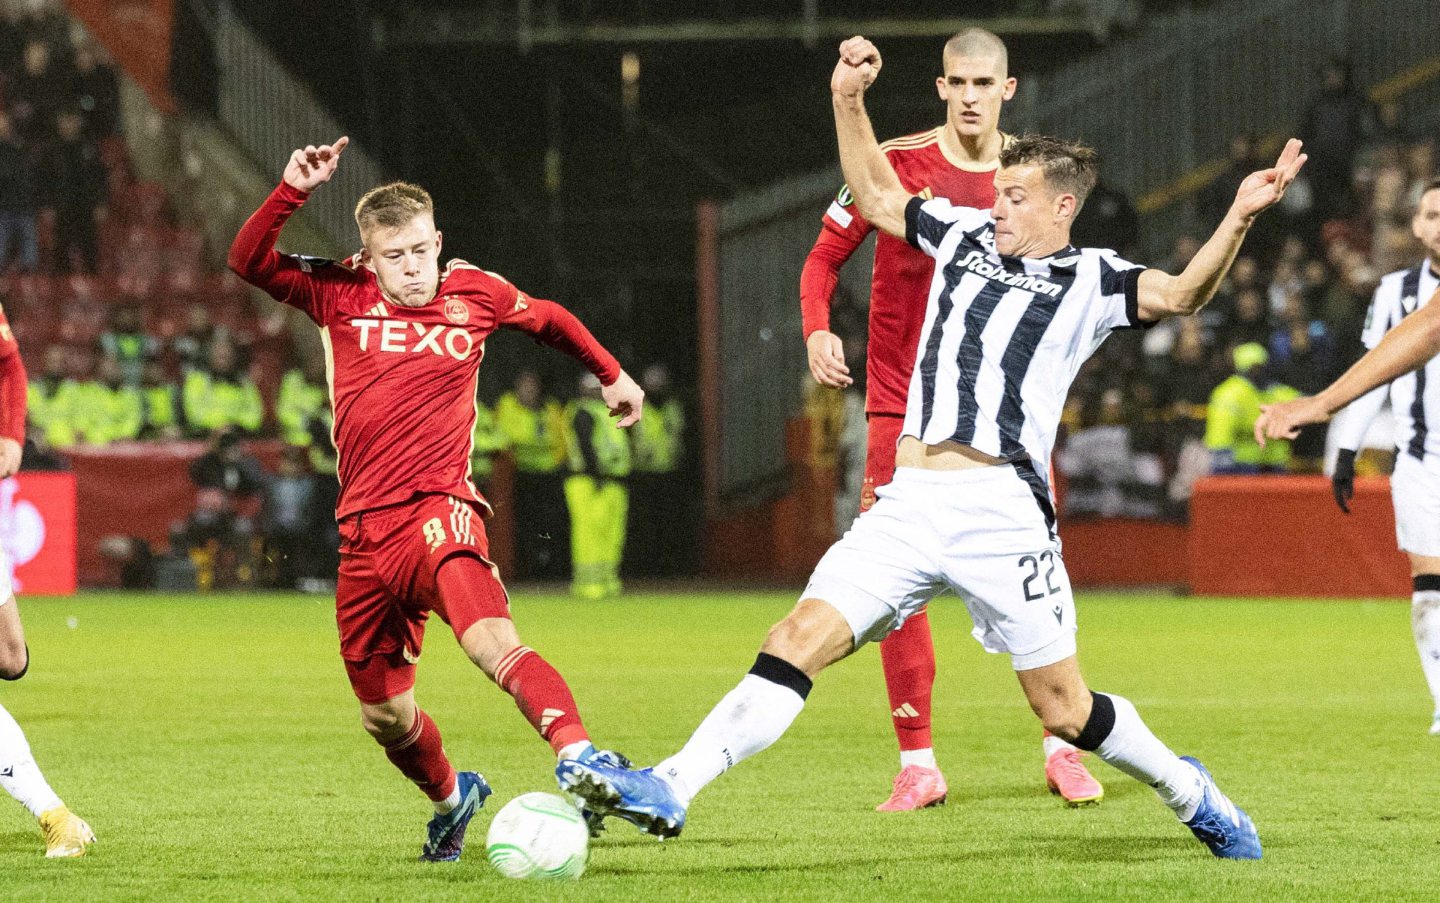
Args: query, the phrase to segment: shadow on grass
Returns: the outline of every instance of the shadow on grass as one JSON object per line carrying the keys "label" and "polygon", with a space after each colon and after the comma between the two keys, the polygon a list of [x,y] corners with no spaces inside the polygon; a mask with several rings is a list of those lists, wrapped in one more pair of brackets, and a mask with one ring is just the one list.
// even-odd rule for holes
{"label": "shadow on grass", "polygon": [[0,854],[13,852],[22,853],[32,853],[43,849],[38,831],[15,831],[0,833]]}
{"label": "shadow on grass", "polygon": [[1173,836],[1141,835],[1081,838],[1063,834],[1046,837],[1033,837],[1030,843],[1011,852],[1002,849],[993,851],[989,854],[995,858],[1045,859],[1090,864],[1099,862],[1131,863],[1173,859],[1178,855],[1204,851],[1193,838],[1183,834]]}

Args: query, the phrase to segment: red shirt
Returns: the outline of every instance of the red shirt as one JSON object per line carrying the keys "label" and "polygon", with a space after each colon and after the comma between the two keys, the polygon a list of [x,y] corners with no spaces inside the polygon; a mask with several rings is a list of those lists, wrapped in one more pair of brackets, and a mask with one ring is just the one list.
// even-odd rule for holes
{"label": "red shirt", "polygon": [[422,307],[408,308],[393,303],[382,292],[371,269],[276,253],[274,243],[286,220],[304,201],[307,194],[282,183],[242,228],[230,250],[229,264],[236,273],[278,300],[304,311],[320,328],[325,351],[341,487],[337,517],[404,501],[419,493],[444,493],[486,504],[471,480],[469,461],[476,414],[476,384],[486,338],[499,327],[518,329],[577,358],[608,386],[620,376],[619,364],[571,314],[552,302],[531,298],[503,278],[460,260],[451,260],[442,272],[436,298]]}
{"label": "red shirt", "polygon": [[[867,357],[867,413],[903,415],[934,268],[934,260],[901,239],[882,233],[877,236],[871,289]],[[957,205],[989,209],[996,199],[992,180],[998,163],[983,171],[962,169],[945,156],[940,141],[944,125],[929,131],[895,139],[881,145],[905,190],[925,198],[942,197]],[[848,189],[843,187],[822,220],[823,229],[805,264],[800,285],[804,338],[818,330],[828,330],[831,298],[842,266],[875,228],[859,214]]]}
{"label": "red shirt", "polygon": [[27,375],[20,356],[18,346],[4,312],[0,308],[0,437],[10,438],[24,444],[27,409]]}

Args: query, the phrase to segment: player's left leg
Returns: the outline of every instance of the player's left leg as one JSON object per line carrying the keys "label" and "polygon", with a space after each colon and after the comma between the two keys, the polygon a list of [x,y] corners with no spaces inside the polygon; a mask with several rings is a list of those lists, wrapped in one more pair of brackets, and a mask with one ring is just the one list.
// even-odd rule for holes
{"label": "player's left leg", "polygon": [[523,716],[559,756],[574,758],[590,747],[589,738],[568,685],[558,671],[538,653],[522,643],[510,615],[507,593],[491,565],[476,554],[458,553],[445,558],[435,575],[440,600],[437,609],[451,626],[468,657],[505,692],[511,695]]}
{"label": "player's left leg", "polygon": [[[1207,771],[1196,759],[1178,757],[1148,729],[1133,705],[1121,696],[1091,692],[1083,681],[1074,653],[1056,662],[1022,670],[1024,657],[1016,656],[1017,676],[1031,706],[1048,730],[1081,749],[1094,752],[1101,759],[1155,789],[1158,796],[1215,856],[1223,858],[1258,859],[1261,855],[1260,841],[1250,818],[1223,795]],[[1040,661],[1043,650],[1030,656],[1030,661]],[[1073,635],[1069,638],[1068,649],[1074,650]]]}
{"label": "player's left leg", "polygon": [[[6,709],[0,706],[0,786],[38,819],[45,839],[47,858],[70,858],[82,856],[95,837],[88,824],[70,811],[49,785],[35,761],[27,739],[19,725]],[[11,681],[21,678],[28,671],[29,657],[14,597],[7,592],[0,602],[0,679]]]}

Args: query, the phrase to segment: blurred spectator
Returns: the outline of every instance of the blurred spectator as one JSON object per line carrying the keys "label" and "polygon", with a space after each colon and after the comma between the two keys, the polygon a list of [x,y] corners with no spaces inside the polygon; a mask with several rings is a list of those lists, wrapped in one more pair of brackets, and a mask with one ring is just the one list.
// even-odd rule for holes
{"label": "blurred spectator", "polygon": [[476,404],[476,419],[472,434],[472,444],[470,458],[471,475],[482,487],[487,486],[493,473],[496,456],[507,447],[507,438],[501,430],[493,409],[478,398]]}
{"label": "blurred spectator", "polygon": [[1213,228],[1219,224],[1232,205],[1241,182],[1253,172],[1270,163],[1259,158],[1253,136],[1241,133],[1232,137],[1229,145],[1227,162],[1224,170],[1202,189],[1197,198],[1197,209],[1202,227]]}
{"label": "blurred spectator", "polygon": [[216,434],[206,452],[190,464],[190,475],[193,483],[201,489],[215,489],[224,492],[232,503],[248,497],[256,496],[265,488],[266,478],[263,468],[244,446],[241,434],[234,430],[222,430]]}
{"label": "blurred spectator", "polygon": [[181,435],[179,392],[178,387],[169,378],[161,361],[153,357],[146,361],[143,367],[140,391],[143,408],[142,438],[164,440],[178,439]]}
{"label": "blurred spectator", "polygon": [[146,360],[158,351],[158,341],[144,331],[139,307],[133,303],[123,303],[113,309],[110,328],[100,336],[102,352],[117,359],[125,384],[136,387],[141,385]]}
{"label": "blurred spectator", "polygon": [[68,412],[62,409],[61,402],[69,395],[60,391],[69,379],[69,356],[64,346],[53,344],[45,349],[42,368],[37,372],[31,372],[27,389],[27,419],[30,425],[29,433],[43,435],[47,446],[61,449],[74,443],[68,423]]}
{"label": "blurred spectator", "polygon": [[36,220],[36,182],[34,168],[29,156],[21,145],[9,117],[0,111],[0,272],[4,272],[10,261],[13,247],[15,267],[22,272],[34,272],[39,265],[39,250]]}
{"label": "blurred spectator", "polygon": [[117,567],[119,572],[119,584],[122,589],[156,589],[156,559],[149,542],[140,537],[113,535],[102,538],[98,546],[100,556]]}
{"label": "blurred spectator", "polygon": [[308,447],[313,442],[312,421],[316,420],[328,404],[328,390],[325,380],[323,360],[314,355],[302,359],[301,365],[286,372],[282,379],[276,403],[275,413],[281,436],[286,443],[293,446]]}
{"label": "blurred spectator", "polygon": [[543,397],[541,379],[530,370],[517,374],[513,390],[502,395],[497,402],[495,411],[498,424],[515,456],[515,505],[516,567],[523,578],[563,579],[568,573],[568,539],[570,530],[564,496],[562,467],[566,459],[565,443],[566,427],[564,413],[557,399]]}
{"label": "blurred spectator", "polygon": [[103,139],[115,132],[119,109],[118,80],[114,69],[103,56],[103,50],[86,40],[75,48],[70,96],[85,116],[86,136],[93,140]]}
{"label": "blurred spectator", "polygon": [[1238,291],[1234,297],[1233,305],[1219,329],[1219,343],[1222,347],[1252,343],[1264,345],[1268,342],[1272,331],[1267,306],[1261,291],[1258,287],[1248,287]]}
{"label": "blurred spectator", "polygon": [[1089,195],[1076,218],[1072,232],[1072,243],[1078,247],[1094,247],[1114,250],[1123,257],[1131,257],[1136,248],[1139,237],[1138,216],[1129,198],[1123,191],[1108,183],[1102,178]]}
{"label": "blurred spectator", "polygon": [[684,405],[673,388],[668,369],[662,364],[652,364],[642,372],[641,385],[645,392],[645,410],[643,419],[629,430],[633,460],[628,538],[631,554],[627,556],[627,571],[638,576],[674,577],[690,571],[687,553],[693,544],[692,524],[695,514],[683,475],[685,422]]}
{"label": "blurred spectator", "polygon": [[305,449],[291,444],[283,450],[276,476],[267,481],[260,516],[260,530],[265,546],[265,559],[271,570],[271,584],[277,588],[295,588],[300,578],[314,576],[312,548],[315,542],[313,514],[315,485],[305,467]]}
{"label": "blurred spectator", "polygon": [[599,379],[587,372],[580,380],[578,397],[567,407],[567,444],[570,472],[563,485],[570,516],[573,578],[570,591],[581,600],[596,601],[622,594],[620,571],[625,546],[629,492],[626,480],[633,468],[629,438],[614,426],[602,397]]}
{"label": "blurred spectator", "polygon": [[210,347],[207,367],[190,371],[185,378],[182,393],[182,403],[185,421],[191,433],[201,436],[236,427],[249,433],[256,433],[262,425],[264,410],[259,388],[239,367],[238,352],[229,341],[214,341]]}
{"label": "blurred spectator", "polygon": [[1369,103],[1352,85],[1350,63],[1338,58],[1327,63],[1321,74],[1321,86],[1303,116],[1299,134],[1308,154],[1307,177],[1314,189],[1316,213],[1323,219],[1348,212],[1351,198],[1350,188],[1356,156],[1364,144],[1373,118]]}
{"label": "blurred spectator", "polygon": [[82,415],[78,420],[81,440],[93,445],[105,445],[111,442],[133,440],[139,437],[144,421],[143,401],[139,389],[125,384],[120,362],[112,355],[107,354],[102,356],[96,370],[96,379],[82,386]]}
{"label": "blurred spectator", "polygon": [[60,269],[95,273],[98,263],[97,223],[103,217],[106,193],[105,174],[97,146],[84,137],[82,116],[73,110],[66,110],[56,117],[58,141],[45,152],[44,158],[49,163],[47,204],[54,209],[57,259]]}
{"label": "blurred spectator", "polygon": [[1261,472],[1262,450],[1253,435],[1253,427],[1259,415],[1262,402],[1261,380],[1269,355],[1262,344],[1250,342],[1237,346],[1232,353],[1235,372],[1212,392],[1208,403],[1205,443],[1211,454],[1212,472],[1219,474],[1252,474]]}
{"label": "blurred spectator", "polygon": [[171,351],[178,359],[185,373],[202,368],[205,364],[211,343],[216,337],[217,331],[211,321],[210,310],[206,304],[193,304],[186,310],[186,328],[171,340]]}
{"label": "blurred spectator", "polygon": [[49,139],[57,115],[65,101],[66,89],[65,79],[52,64],[52,49],[44,39],[36,37],[30,39],[24,46],[20,70],[10,84],[7,94],[17,130],[26,144],[35,147]]}
{"label": "blurred spectator", "polygon": [[1110,388],[1103,392],[1096,405],[1082,414],[1082,427],[1070,436],[1061,452],[1059,462],[1067,476],[1066,513],[1071,516],[1120,516],[1149,518],[1159,516],[1163,469],[1154,454],[1139,454],[1134,446],[1131,425],[1139,412],[1126,407],[1125,394],[1120,388]]}

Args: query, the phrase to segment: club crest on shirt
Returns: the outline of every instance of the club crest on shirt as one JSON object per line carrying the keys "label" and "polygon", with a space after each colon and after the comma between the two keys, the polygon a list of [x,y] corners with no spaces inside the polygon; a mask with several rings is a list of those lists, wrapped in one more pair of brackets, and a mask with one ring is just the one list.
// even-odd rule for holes
{"label": "club crest on shirt", "polygon": [[451,322],[457,325],[463,325],[468,322],[469,316],[468,308],[462,299],[453,297],[445,298],[444,307],[444,313]]}

